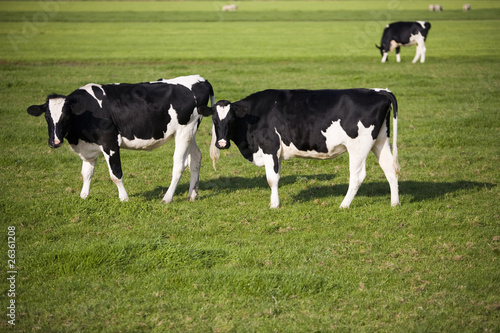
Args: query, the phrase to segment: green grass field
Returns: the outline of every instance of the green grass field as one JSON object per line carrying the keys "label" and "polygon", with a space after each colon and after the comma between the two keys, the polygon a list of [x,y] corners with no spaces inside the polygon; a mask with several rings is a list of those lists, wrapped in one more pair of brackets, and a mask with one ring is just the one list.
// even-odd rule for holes
{"label": "green grass field", "polygon": [[[145,2],[0,2],[0,226],[1,230],[0,331],[11,332],[500,332],[500,191],[498,187],[500,155],[500,1],[471,1],[472,12],[461,11],[463,1],[442,1],[443,13],[428,12],[428,1],[238,1],[238,13],[221,13],[226,1]],[[48,148],[46,121],[26,114],[29,105],[43,103],[49,93],[67,94],[87,83],[139,82],[199,73],[213,84],[217,99],[239,100],[254,92],[269,88],[389,88],[399,100],[400,207],[391,208],[389,186],[373,155],[367,161],[367,177],[348,211],[338,208],[348,188],[348,155],[327,161],[296,159],[283,162],[280,186],[281,209],[268,209],[270,190],[263,170],[246,161],[235,147],[222,152],[216,172],[209,157],[211,118],[203,120],[196,138],[203,155],[199,199],[187,203],[189,171],[182,178],[172,204],[160,204],[171,178],[173,141],[152,152],[122,151],[124,182],[131,201],[120,203],[116,187],[111,181],[103,157],[98,163],[87,200],[79,199],[81,159],[66,144],[56,150]],[[381,65],[378,44],[385,24],[399,20],[428,20],[433,24],[428,37],[426,64],[411,64],[416,48],[403,48],[401,64],[391,52],[388,63]],[[10,303],[15,300],[15,326],[9,323]],[[15,255],[12,250],[11,228],[15,226]]]}

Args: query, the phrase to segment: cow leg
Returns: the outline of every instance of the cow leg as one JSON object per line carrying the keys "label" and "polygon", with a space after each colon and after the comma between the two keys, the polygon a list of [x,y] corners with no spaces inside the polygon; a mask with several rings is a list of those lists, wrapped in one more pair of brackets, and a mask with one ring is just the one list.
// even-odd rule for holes
{"label": "cow leg", "polygon": [[426,51],[425,42],[422,36],[420,35],[418,35],[415,39],[417,43],[416,52],[416,54],[413,60],[412,59],[412,63],[416,63],[420,57],[420,62],[423,63],[425,62],[425,53]]}
{"label": "cow leg", "polygon": [[92,179],[97,159],[101,155],[101,150],[99,146],[95,144],[88,143],[81,141],[76,144],[72,144],[70,145],[73,151],[74,151],[79,155],[82,160],[82,166],[81,173],[83,180],[83,184],[80,196],[83,200],[89,195],[91,179]]}
{"label": "cow leg", "polygon": [[381,129],[381,134],[377,140],[372,150],[376,157],[388,181],[390,186],[391,196],[391,205],[394,206],[399,205],[398,180],[398,172],[395,168],[394,163],[394,159],[390,148],[389,139],[385,134],[385,130]]}
{"label": "cow leg", "polygon": [[381,62],[384,63],[385,63],[388,57],[388,52],[384,52],[383,55]]}
{"label": "cow leg", "polygon": [[128,201],[129,198],[123,184],[123,175],[121,166],[120,155],[119,147],[115,147],[114,150],[109,150],[102,148],[101,149],[108,165],[110,177],[117,187],[118,188],[119,196],[120,201]]}
{"label": "cow leg", "polygon": [[80,195],[81,198],[84,199],[89,195],[91,179],[92,179],[97,159],[96,157],[95,159],[91,160],[87,160],[83,159],[82,168],[81,172],[83,180],[83,186]]}
{"label": "cow leg", "polygon": [[162,200],[162,203],[169,203],[173,201],[173,197],[177,186],[182,175],[184,170],[188,163],[188,156],[190,151],[190,147],[193,136],[194,137],[192,133],[186,134],[186,131],[178,130],[175,135],[175,147],[173,159],[172,179],[169,187]]}
{"label": "cow leg", "polygon": [[402,48],[398,47],[396,49],[396,59],[399,64],[401,62],[400,49]]}
{"label": "cow leg", "polygon": [[271,155],[265,155],[265,165],[266,175],[267,181],[271,189],[270,208],[279,208],[280,204],[278,190],[278,185],[280,178],[281,165],[281,161],[275,156]]}
{"label": "cow leg", "polygon": [[195,138],[194,137],[191,143],[189,152],[188,163],[191,175],[190,185],[189,192],[189,196],[188,200],[192,202],[198,195],[199,181],[199,177],[201,165],[201,161],[202,155],[200,150],[197,145]]}
{"label": "cow leg", "polygon": [[347,193],[345,197],[340,206],[340,208],[348,208],[350,205],[358,190],[366,176],[366,162],[367,156],[372,146],[371,144],[369,145],[359,142],[355,148],[350,150],[348,146],[347,148],[349,155],[349,164],[350,172],[349,185]]}
{"label": "cow leg", "polygon": [[425,56],[426,52],[425,41],[424,42],[423,38],[419,44],[420,50],[420,62],[423,63],[425,62]]}

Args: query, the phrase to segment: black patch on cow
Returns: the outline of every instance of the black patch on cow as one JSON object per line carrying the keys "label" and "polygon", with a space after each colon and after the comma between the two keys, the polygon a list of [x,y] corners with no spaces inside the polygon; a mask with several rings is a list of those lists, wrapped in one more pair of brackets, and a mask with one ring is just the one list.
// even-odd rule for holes
{"label": "black patch on cow", "polygon": [[103,90],[99,87],[94,85],[93,87],[92,85],[92,90],[94,94],[95,97],[99,100],[103,100],[104,96]]}

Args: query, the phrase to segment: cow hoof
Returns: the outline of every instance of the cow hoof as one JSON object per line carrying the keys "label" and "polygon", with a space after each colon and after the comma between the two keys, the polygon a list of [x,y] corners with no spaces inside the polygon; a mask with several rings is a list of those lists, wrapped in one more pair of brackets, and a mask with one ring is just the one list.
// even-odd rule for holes
{"label": "cow hoof", "polygon": [[164,199],[166,198],[162,199],[161,203],[164,204],[168,204],[172,202],[172,199]]}

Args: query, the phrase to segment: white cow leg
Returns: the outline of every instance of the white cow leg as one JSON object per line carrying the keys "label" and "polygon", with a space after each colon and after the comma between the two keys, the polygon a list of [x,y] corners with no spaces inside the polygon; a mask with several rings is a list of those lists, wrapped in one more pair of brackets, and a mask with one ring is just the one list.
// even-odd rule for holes
{"label": "white cow leg", "polygon": [[198,196],[199,180],[200,171],[202,154],[196,143],[194,137],[190,147],[190,154],[188,159],[189,163],[188,162],[191,175],[189,192],[189,196],[188,200],[192,202]]}
{"label": "white cow leg", "polygon": [[422,42],[421,49],[421,53],[420,62],[422,63],[426,62],[425,61],[426,48],[424,42]]}
{"label": "white cow leg", "polygon": [[359,150],[354,152],[349,152],[349,161],[350,175],[348,191],[345,197],[340,206],[340,208],[348,208],[350,205],[358,190],[366,176],[366,161],[367,153],[361,153]]}
{"label": "white cow leg", "polygon": [[[395,206],[399,205],[398,178],[398,170],[396,170],[394,163],[394,159],[390,149],[389,138],[385,138],[383,139],[378,139],[372,150],[376,157],[388,181],[390,186],[391,196],[391,205]],[[381,131],[385,131],[383,128]]]}
{"label": "white cow leg", "polygon": [[191,138],[185,137],[181,131],[177,131],[175,137],[175,147],[173,159],[172,179],[169,187],[162,200],[162,203],[169,203],[173,201],[173,197],[178,184],[183,172],[187,165],[189,152],[189,148],[191,143]]}
{"label": "white cow leg", "polygon": [[383,55],[381,62],[384,63],[385,63],[388,57],[388,53],[386,52],[384,52]]}
{"label": "white cow leg", "polygon": [[417,44],[416,50],[416,54],[413,60],[412,59],[412,63],[416,63],[420,57],[420,48]]}
{"label": "white cow leg", "polygon": [[83,184],[82,189],[80,195],[81,198],[84,199],[89,195],[90,189],[90,185],[93,175],[97,159],[96,159],[88,161],[89,160],[83,160],[81,173],[83,180]]}
{"label": "white cow leg", "polygon": [[270,208],[279,208],[280,204],[278,190],[278,185],[280,178],[281,165],[281,161],[278,160],[278,171],[276,174],[274,166],[275,164],[272,154],[265,157],[267,158],[265,165],[267,181],[271,189]]}
{"label": "white cow leg", "polygon": [[422,36],[421,37],[420,35],[416,37],[417,46],[416,49],[416,54],[412,62],[415,63],[417,62],[420,57],[420,61],[422,64],[425,60],[425,53],[426,51],[425,42]]}
{"label": "white cow leg", "polygon": [[399,64],[401,62],[401,58],[400,53],[401,47],[399,46],[397,47],[396,48],[396,60]]}
{"label": "white cow leg", "polygon": [[117,187],[119,193],[119,197],[120,201],[128,201],[129,199],[128,195],[124,187],[123,182],[123,176],[120,159],[119,148],[117,148],[116,151],[110,151],[110,154],[107,154],[103,149],[102,151],[108,165],[109,172],[111,180],[114,182]]}

